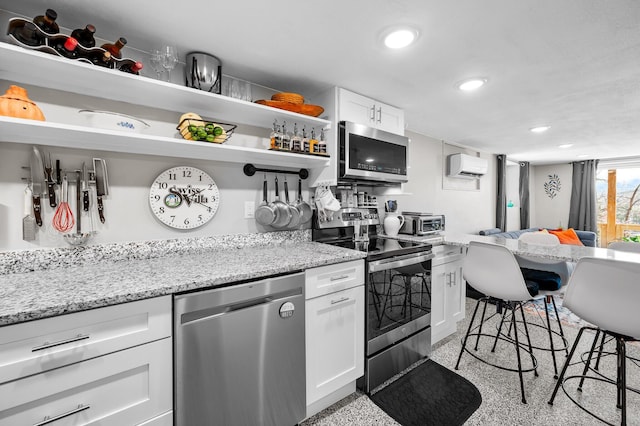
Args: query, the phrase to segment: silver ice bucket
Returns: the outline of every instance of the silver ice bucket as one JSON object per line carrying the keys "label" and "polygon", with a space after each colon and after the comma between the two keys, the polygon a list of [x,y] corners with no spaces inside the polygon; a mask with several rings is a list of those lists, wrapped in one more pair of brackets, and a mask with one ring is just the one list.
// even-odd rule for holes
{"label": "silver ice bucket", "polygon": [[186,55],[186,64],[185,68],[186,86],[214,93],[221,94],[221,89],[222,65],[220,60],[216,57],[207,53],[197,52],[191,52]]}

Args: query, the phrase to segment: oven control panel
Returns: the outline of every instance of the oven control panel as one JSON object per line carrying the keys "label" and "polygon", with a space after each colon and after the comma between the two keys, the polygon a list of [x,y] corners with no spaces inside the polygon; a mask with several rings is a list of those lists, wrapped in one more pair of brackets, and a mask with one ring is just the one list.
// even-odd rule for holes
{"label": "oven control panel", "polygon": [[380,223],[379,216],[376,208],[343,208],[333,213],[332,217],[331,217],[326,220],[318,222],[318,228],[327,228],[350,227],[357,225],[379,225]]}

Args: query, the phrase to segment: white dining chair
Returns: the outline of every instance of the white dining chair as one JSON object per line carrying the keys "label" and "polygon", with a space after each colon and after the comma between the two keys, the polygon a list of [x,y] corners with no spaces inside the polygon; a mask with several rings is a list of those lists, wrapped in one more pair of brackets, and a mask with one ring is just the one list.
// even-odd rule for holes
{"label": "white dining chair", "polygon": [[[558,274],[561,283],[560,288],[554,290],[541,288],[538,293],[532,299],[544,301],[545,314],[546,319],[544,327],[547,331],[549,338],[549,346],[534,346],[535,349],[549,351],[552,357],[554,369],[554,378],[558,378],[558,365],[555,354],[559,351],[564,351],[568,356],[568,342],[565,336],[556,303],[555,297],[562,296],[565,291],[569,277],[574,268],[574,264],[564,261],[559,261],[547,259],[540,257],[516,255],[516,258],[521,268],[531,269],[550,272]],[[529,245],[540,247],[542,251],[560,246],[560,242],[557,236],[552,234],[541,232],[527,232],[520,235],[518,240]],[[550,304],[553,308],[555,315],[557,327],[557,331],[553,329],[549,314]],[[554,344],[554,334],[560,338],[562,344],[558,346]],[[532,326],[540,326],[539,324],[531,323]]]}
{"label": "white dining chair", "polygon": [[[526,400],[524,388],[523,373],[533,371],[537,377],[537,361],[534,355],[525,317],[521,304],[531,298],[519,266],[512,252],[504,246],[478,242],[471,242],[463,262],[463,276],[470,286],[485,295],[477,301],[472,317],[465,335],[455,368],[457,371],[464,351],[482,362],[503,370],[518,372],[520,383],[522,402],[526,404]],[[503,340],[515,345],[518,369],[509,368],[482,358],[474,352],[478,350],[480,337],[486,337],[493,340],[492,353],[496,348],[497,340]],[[499,328],[496,335],[483,333],[483,324],[497,314],[485,318],[488,302],[496,303],[502,312]],[[519,341],[518,331],[515,321],[516,313],[519,309],[525,328],[525,333],[528,343],[528,351]],[[514,340],[505,338],[501,334],[507,311],[511,311],[511,325],[514,332]],[[521,357],[521,349],[530,355],[532,366],[524,369]],[[478,327],[473,327],[480,303],[485,303]],[[476,336],[475,348],[472,352],[467,346],[469,336]]]}
{"label": "white dining chair", "polygon": [[[640,340],[640,311],[637,306],[640,295],[640,286],[637,281],[640,276],[640,263],[586,257],[579,260],[567,288],[564,299],[565,306],[581,318],[592,324],[581,328],[564,365],[548,403],[552,406],[560,386],[569,398],[589,414],[608,424],[611,424],[586,408],[579,402],[570,397],[565,388],[566,381],[579,378],[581,382],[577,390],[581,390],[584,379],[603,380],[616,385],[617,395],[617,407],[621,409],[621,424],[626,425],[627,414],[626,397],[626,342]],[[599,332],[616,339],[617,369],[617,379],[609,379],[601,377],[587,376]],[[565,376],[585,329],[597,332],[581,375]]]}

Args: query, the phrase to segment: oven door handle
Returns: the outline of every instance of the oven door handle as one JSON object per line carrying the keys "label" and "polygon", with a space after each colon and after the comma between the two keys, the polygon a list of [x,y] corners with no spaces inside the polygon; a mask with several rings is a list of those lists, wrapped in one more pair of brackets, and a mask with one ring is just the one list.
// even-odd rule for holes
{"label": "oven door handle", "polygon": [[401,258],[396,258],[386,259],[370,262],[368,266],[370,272],[376,272],[388,270],[411,265],[424,262],[432,259],[436,256],[432,253],[426,253],[418,256],[410,255],[412,256]]}

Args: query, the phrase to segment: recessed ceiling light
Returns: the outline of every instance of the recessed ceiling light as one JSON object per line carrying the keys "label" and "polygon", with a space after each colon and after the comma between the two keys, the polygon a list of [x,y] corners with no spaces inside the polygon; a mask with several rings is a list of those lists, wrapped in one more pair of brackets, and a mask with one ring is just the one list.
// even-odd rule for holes
{"label": "recessed ceiling light", "polygon": [[559,145],[558,148],[564,149],[569,148],[573,146],[573,144],[561,144],[563,145]]}
{"label": "recessed ceiling light", "polygon": [[376,161],[372,158],[368,158],[364,161],[369,162],[373,162]]}
{"label": "recessed ceiling light", "polygon": [[537,126],[539,127],[535,127],[528,129],[532,132],[537,133],[541,133],[546,131],[550,129],[551,126]]}
{"label": "recessed ceiling light", "polygon": [[406,47],[413,43],[417,39],[418,35],[418,31],[414,29],[407,27],[397,27],[388,30],[384,32],[383,37],[383,41],[385,46],[392,49],[398,49]]}
{"label": "recessed ceiling light", "polygon": [[458,89],[462,90],[463,91],[471,91],[479,89],[481,87],[487,83],[487,79],[485,78],[472,78],[474,79],[469,79],[461,82],[457,84]]}

